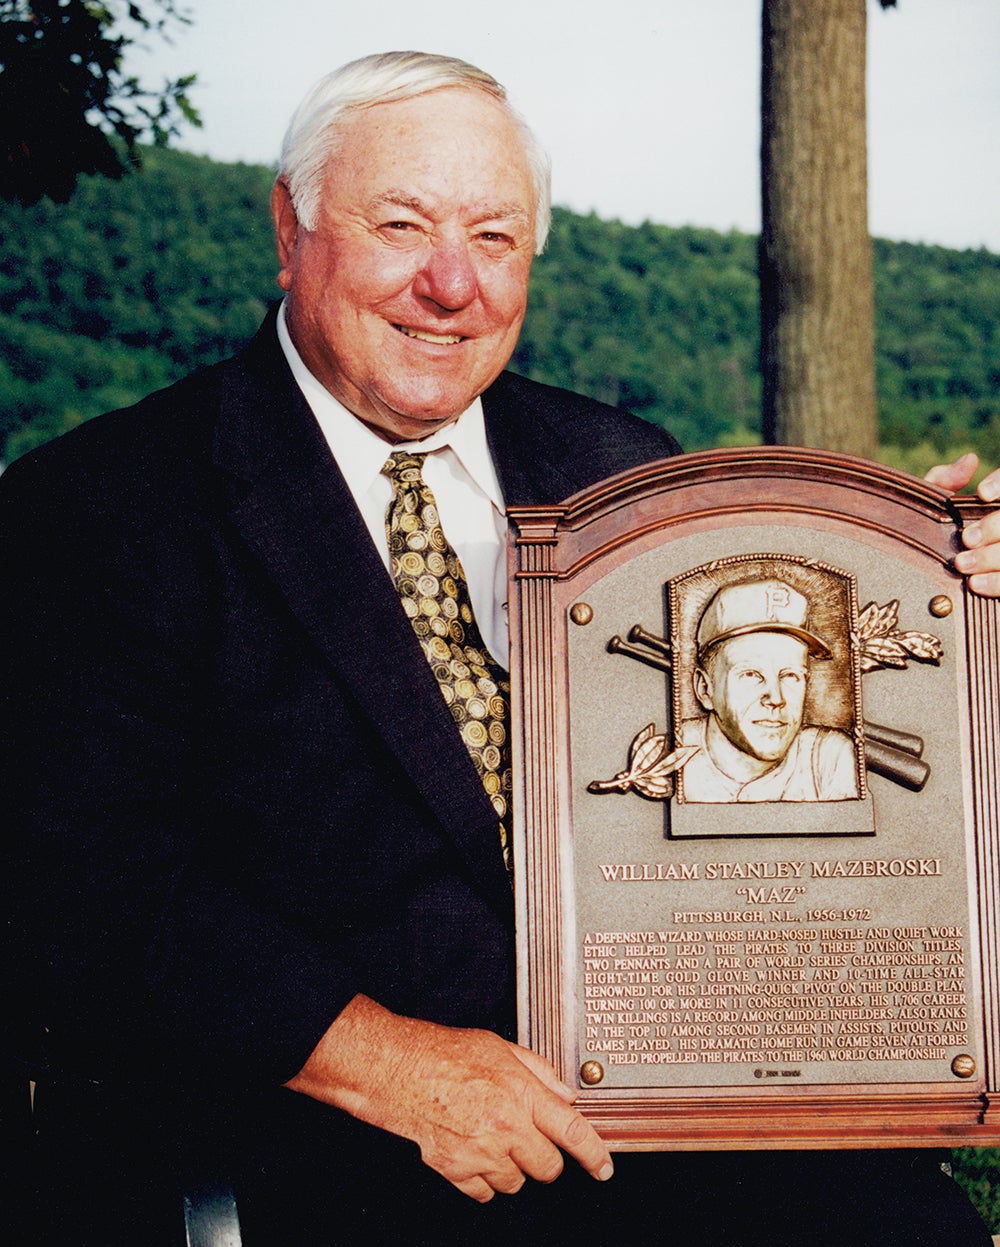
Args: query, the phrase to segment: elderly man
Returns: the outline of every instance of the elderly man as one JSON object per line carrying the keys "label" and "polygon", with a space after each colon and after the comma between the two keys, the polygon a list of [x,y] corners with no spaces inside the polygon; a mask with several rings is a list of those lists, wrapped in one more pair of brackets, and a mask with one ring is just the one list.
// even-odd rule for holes
{"label": "elderly man", "polygon": [[808,600],[791,586],[771,578],[726,585],[712,597],[701,616],[696,635],[698,665],[694,674],[694,693],[707,714],[683,725],[682,744],[698,747],[683,769],[684,799],[696,802],[826,801],[859,797],[856,751],[850,737],[836,728],[803,724],[810,659],[828,660],[832,654],[826,643],[807,629]]}
{"label": "elderly man", "polygon": [[[548,1242],[638,1234],[683,1242],[780,1240],[781,1224],[813,1224],[831,1191],[871,1217],[885,1203],[947,1226],[936,1242],[956,1244],[954,1191],[934,1167],[908,1158],[769,1164],[770,1158],[624,1157],[613,1180],[611,1158],[550,1066],[514,1043],[513,904],[504,855],[509,785],[505,756],[504,503],[549,503],[623,468],[677,451],[670,436],[619,411],[503,373],[524,315],[529,270],[548,220],[546,164],[535,142],[488,74],[447,58],[395,53],[350,65],[317,85],[292,121],[273,198],[284,302],[241,356],[81,429],[13,466],[3,477],[3,688],[9,710],[3,786],[17,849],[8,872],[15,992],[45,1035],[50,1074],[38,1088],[45,1222],[35,1241],[152,1244],[170,1169],[227,1171],[239,1197],[246,1244]],[[1000,521],[989,520],[958,560],[985,592],[1000,588]],[[969,465],[939,470],[942,484],[961,487]],[[809,1189],[821,1203],[775,1212]]]}

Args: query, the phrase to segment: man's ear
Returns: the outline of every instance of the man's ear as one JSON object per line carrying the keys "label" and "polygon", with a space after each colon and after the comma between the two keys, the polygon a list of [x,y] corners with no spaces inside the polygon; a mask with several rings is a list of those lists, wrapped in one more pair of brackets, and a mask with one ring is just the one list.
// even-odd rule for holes
{"label": "man's ear", "polygon": [[283,179],[279,178],[274,185],[271,196],[271,208],[280,267],[278,278],[279,287],[287,292],[291,289],[295,263],[297,239],[300,227],[289,189]]}
{"label": "man's ear", "polygon": [[697,667],[693,679],[694,692],[699,702],[705,710],[710,711],[714,710],[714,703],[711,679],[703,668]]}

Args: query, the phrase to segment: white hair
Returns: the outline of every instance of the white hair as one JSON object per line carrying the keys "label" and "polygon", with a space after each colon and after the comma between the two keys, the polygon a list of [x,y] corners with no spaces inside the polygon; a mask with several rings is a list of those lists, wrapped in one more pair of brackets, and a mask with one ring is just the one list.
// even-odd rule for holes
{"label": "white hair", "polygon": [[534,188],[536,202],[535,253],[543,251],[551,219],[550,165],[548,156],[522,117],[510,105],[505,88],[490,75],[465,61],[441,55],[405,51],[371,55],[349,63],[323,77],[309,92],[294,113],[284,137],[279,178],[285,182],[300,223],[307,229],[315,229],[325,171],[336,149],[338,122],[348,111],[409,98],[445,87],[466,87],[484,91],[500,104],[521,137]]}

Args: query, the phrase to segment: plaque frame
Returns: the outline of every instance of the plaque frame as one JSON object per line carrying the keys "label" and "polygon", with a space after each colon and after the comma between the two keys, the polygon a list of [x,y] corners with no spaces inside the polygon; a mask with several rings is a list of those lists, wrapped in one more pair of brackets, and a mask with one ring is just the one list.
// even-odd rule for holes
{"label": "plaque frame", "polygon": [[[1000,1143],[1000,814],[996,789],[1000,761],[1000,602],[972,594],[951,566],[962,527],[990,510],[972,497],[954,497],[909,475],[843,454],[788,448],[752,448],[676,456],[617,475],[553,506],[511,507],[510,575],[519,1041],[547,1058],[577,1094],[576,1105],[614,1150],[661,1150],[994,1145]],[[721,1081],[675,1083],[670,1066],[642,1085],[591,1077],[583,1045],[578,910],[584,907],[574,835],[574,812],[584,801],[643,803],[642,795],[583,796],[595,774],[574,772],[574,696],[590,677],[571,656],[576,637],[594,626],[611,663],[626,663],[612,651],[588,601],[606,576],[715,533],[774,532],[775,541],[752,537],[750,548],[787,545],[789,528],[817,534],[816,542],[852,542],[944,586],[938,600],[954,637],[961,742],[950,760],[964,815],[947,841],[953,859],[965,859],[968,936],[965,972],[971,1020],[967,1053],[946,1052],[950,1066],[905,1064],[901,1074],[802,1082],[758,1071],[757,1084],[723,1074]],[[622,739],[602,747],[601,777],[611,776],[625,764]],[[752,858],[754,840],[715,841],[717,857]],[[857,857],[860,841],[842,840],[835,834],[822,840],[824,854]]]}

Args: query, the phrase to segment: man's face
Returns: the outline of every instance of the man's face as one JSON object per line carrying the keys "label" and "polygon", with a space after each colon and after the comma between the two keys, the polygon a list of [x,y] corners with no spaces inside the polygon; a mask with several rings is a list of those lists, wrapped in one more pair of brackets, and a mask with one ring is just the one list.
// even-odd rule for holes
{"label": "man's face", "polygon": [[523,319],[534,243],[535,193],[523,146],[512,124],[494,99],[475,89],[449,88],[359,111],[344,121],[326,174],[315,231],[300,227],[283,184],[276,187],[273,203],[281,265],[279,283],[289,294],[288,323],[293,342],[311,371],[341,403],[390,442],[418,439],[456,418],[498,375],[512,354]]}
{"label": "man's face", "polygon": [[701,703],[714,714],[724,734],[736,748],[763,761],[776,762],[783,759],[802,724],[807,678],[807,650],[803,643],[788,635],[774,632],[758,632],[723,641],[709,658],[707,668],[696,673],[696,690]]}

